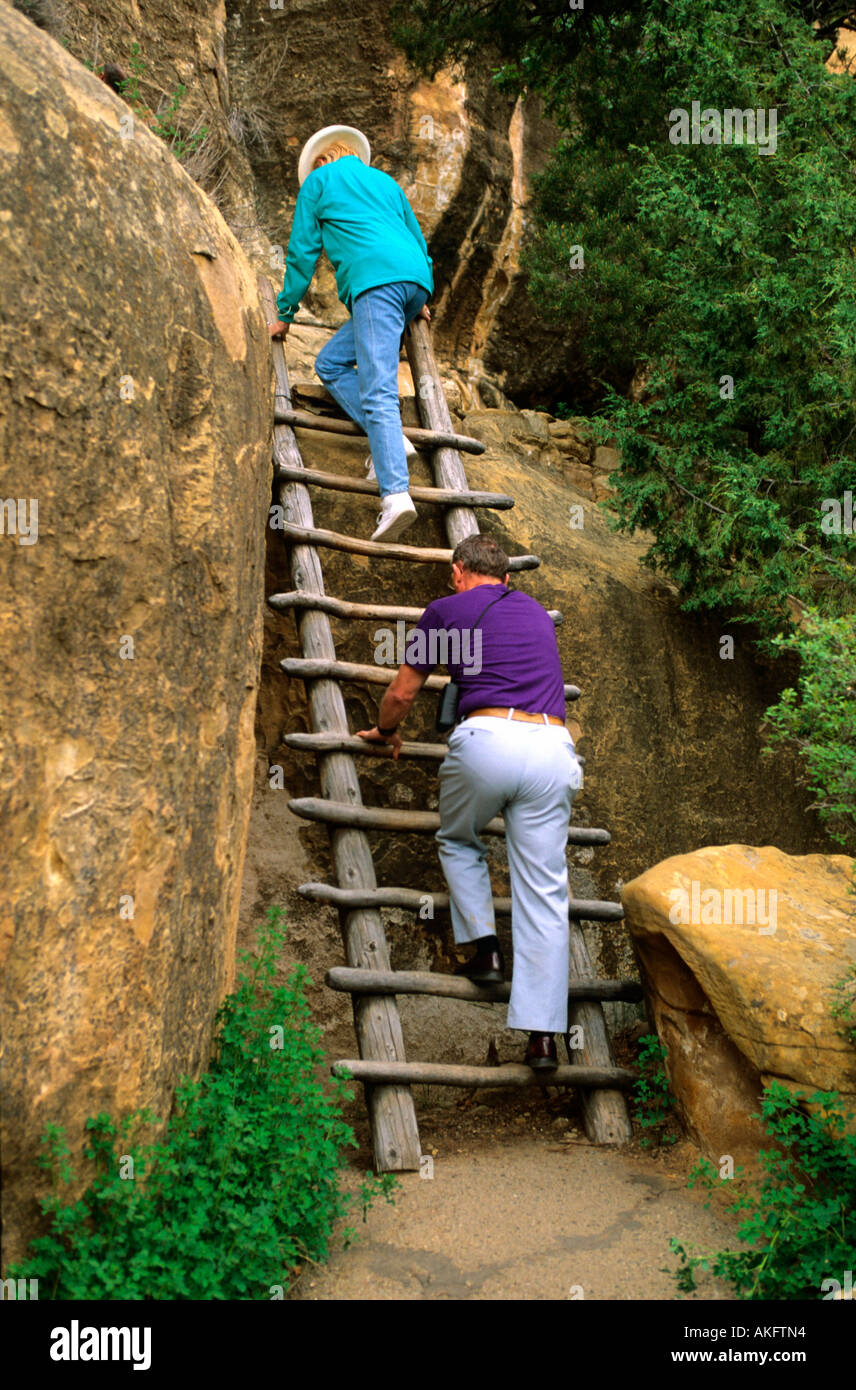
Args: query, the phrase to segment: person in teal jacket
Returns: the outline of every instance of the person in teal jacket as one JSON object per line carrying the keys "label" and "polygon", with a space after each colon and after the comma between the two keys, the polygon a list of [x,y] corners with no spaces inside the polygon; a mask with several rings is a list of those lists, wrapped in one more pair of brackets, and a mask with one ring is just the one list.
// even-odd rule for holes
{"label": "person in teal jacket", "polygon": [[330,393],[367,434],[372,452],[369,467],[377,477],[382,509],[372,539],[394,539],[412,523],[417,513],[409,494],[408,452],[415,452],[402,433],[398,395],[398,362],[404,326],[418,315],[431,319],[425,303],[434,289],[432,263],[423,234],[404,193],[394,179],[371,166],[367,137],[354,128],[337,126],[317,131],[301,152],[298,170],[300,186],[286,257],[286,271],[282,290],[277,297],[278,322],[270,325],[271,336],[284,337],[311,282],[323,248],[334,269],[339,297],[352,316],[332,337],[316,358],[316,372]]}

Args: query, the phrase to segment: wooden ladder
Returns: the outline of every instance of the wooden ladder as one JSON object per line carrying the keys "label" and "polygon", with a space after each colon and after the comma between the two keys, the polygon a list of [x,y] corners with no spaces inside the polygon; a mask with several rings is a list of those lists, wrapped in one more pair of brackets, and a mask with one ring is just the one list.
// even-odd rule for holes
{"label": "wooden ladder", "polygon": [[[285,672],[306,682],[312,732],[285,735],[287,746],[315,753],[319,762],[321,797],[291,799],[289,808],[302,817],[328,824],[337,884],[309,883],[298,889],[304,897],[338,907],[347,963],[326,972],[327,985],[351,994],[359,1058],[334,1062],[333,1072],[346,1071],[364,1084],[377,1172],[419,1169],[421,1152],[411,1084],[445,1084],[465,1087],[559,1085],[581,1088],[586,1135],[597,1143],[621,1144],[632,1136],[624,1092],[636,1073],[616,1066],[602,1006],[605,1000],[640,1001],[643,989],[635,980],[594,980],[580,921],[622,919],[620,903],[571,899],[569,910],[572,982],[569,988],[569,1029],[582,1028],[582,1047],[567,1047],[569,1062],[544,1076],[521,1064],[472,1066],[407,1062],[396,995],[427,994],[484,1003],[508,1001],[510,984],[477,985],[462,977],[426,972],[393,971],[380,911],[384,906],[418,909],[424,895],[410,888],[378,886],[367,831],[386,829],[432,835],[440,825],[438,813],[375,808],[363,805],[355,758],[392,756],[386,745],[368,744],[350,733],[340,681],[390,684],[394,670],[337,660],[329,617],[417,621],[421,608],[351,602],[325,593],[319,550],[326,548],[417,563],[451,561],[452,550],[362,540],[314,527],[309,486],[378,496],[377,483],[304,468],[294,426],[363,436],[354,422],[316,416],[294,410],[282,341],[272,343],[276,386],[274,440],[275,483],[284,518],[294,590],[268,599],[276,610],[294,609],[303,656],[280,662]],[[424,319],[415,319],[404,332],[423,428],[405,431],[417,446],[431,449],[436,488],[410,488],[414,501],[442,506],[449,546],[478,531],[473,508],[511,508],[512,497],[470,490],[460,452],[483,453],[484,444],[455,434]],[[400,757],[439,765],[446,752],[444,744],[404,742]],[[608,844],[608,830],[570,825],[567,842],[580,845]],[[269,321],[277,318],[273,288],[265,276],[258,279]],[[538,566],[538,557],[523,555],[509,560],[513,572]],[[510,898],[493,898],[497,914],[510,915]],[[449,678],[435,675],[426,680],[424,689],[439,690]],[[432,893],[434,909],[448,908],[448,893]],[[484,827],[487,834],[504,835],[501,817]],[[566,699],[579,698],[577,686],[565,685]]]}

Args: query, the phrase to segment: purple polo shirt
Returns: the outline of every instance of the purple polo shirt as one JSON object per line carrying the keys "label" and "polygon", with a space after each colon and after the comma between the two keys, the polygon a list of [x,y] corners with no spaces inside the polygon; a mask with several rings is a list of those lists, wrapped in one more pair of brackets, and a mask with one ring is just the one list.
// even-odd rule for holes
{"label": "purple polo shirt", "polygon": [[[438,665],[446,666],[452,679],[460,684],[459,718],[480,707],[513,707],[530,713],[545,713],[565,720],[565,704],[563,678],[554,625],[545,608],[529,595],[502,585],[480,584],[471,589],[430,602],[409,637],[404,657],[405,664],[428,674]],[[481,622],[477,621],[490,602],[491,606]],[[500,594],[508,595],[495,603]]]}

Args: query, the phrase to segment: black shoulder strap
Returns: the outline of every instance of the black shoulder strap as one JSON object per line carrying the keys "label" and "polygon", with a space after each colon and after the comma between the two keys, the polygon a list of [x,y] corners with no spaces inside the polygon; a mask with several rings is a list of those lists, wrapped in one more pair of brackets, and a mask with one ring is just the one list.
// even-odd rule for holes
{"label": "black shoulder strap", "polygon": [[473,630],[479,627],[487,611],[493,606],[509,594],[512,590],[511,588],[507,588],[505,592],[489,602],[482,611],[474,626]]}

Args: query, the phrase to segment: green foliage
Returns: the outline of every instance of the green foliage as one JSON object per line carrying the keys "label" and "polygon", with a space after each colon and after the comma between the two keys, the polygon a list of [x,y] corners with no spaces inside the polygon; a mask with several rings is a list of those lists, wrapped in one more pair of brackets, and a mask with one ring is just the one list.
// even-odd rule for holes
{"label": "green foliage", "polygon": [[[78,1201],[64,1203],[61,1190],[72,1178],[65,1136],[59,1126],[46,1126],[41,1164],[52,1176],[52,1192],[41,1204],[51,1223],[48,1234],[33,1241],[28,1261],[8,1271],[9,1277],[40,1279],[40,1287],[54,1299],[150,1299],[245,1300],[269,1298],[276,1285],[286,1289],[304,1262],[325,1259],[334,1222],[346,1212],[350,1200],[337,1190],[342,1149],[356,1146],[351,1128],[341,1118],[341,1101],[352,1097],[342,1078],[323,1085],[318,1074],[325,1061],[304,992],[306,968],[297,965],[283,987],[272,984],[284,933],[281,909],[272,907],[257,932],[256,953],[244,952],[237,989],[224,1000],[216,1019],[215,1061],[199,1082],[186,1080],[177,1088],[174,1112],[161,1141],[140,1142],[139,1131],[156,1122],[148,1112],[137,1112],[118,1126],[105,1113],[86,1121],[89,1140],[83,1154],[95,1175]],[[390,1174],[376,1181],[370,1173],[359,1191],[364,1216],[376,1194],[388,1198],[396,1183]]]}
{"label": "green foliage", "polygon": [[[665,570],[680,586],[688,609],[720,608],[736,620],[755,620],[767,635],[787,627],[791,596],[834,614],[853,605],[853,549],[850,535],[822,532],[824,499],[840,499],[856,477],[856,332],[851,235],[856,209],[856,189],[839,171],[856,157],[856,85],[851,77],[830,75],[811,26],[782,0],[742,0],[723,6],[677,0],[668,6],[651,6],[638,24],[640,53],[616,49],[612,62],[624,96],[622,110],[604,110],[608,96],[594,85],[604,60],[584,60],[570,82],[577,121],[537,190],[537,234],[528,256],[533,297],[550,316],[584,327],[589,370],[606,385],[599,421],[623,455],[614,502],[619,527],[652,531],[648,562]],[[669,113],[694,101],[706,108],[777,109],[777,150],[765,156],[752,144],[671,144]],[[585,269],[569,271],[571,246],[585,247]],[[634,368],[637,390],[626,392]]]}
{"label": "green foliage", "polygon": [[720,1177],[714,1165],[707,1158],[701,1157],[690,1171],[687,1178],[687,1187],[692,1188],[699,1186],[705,1189],[708,1195],[704,1204],[705,1208],[709,1208],[711,1203],[711,1195],[714,1190],[719,1188],[723,1182],[728,1181],[733,1186],[738,1179],[743,1176],[744,1170],[738,1165],[732,1177],[727,1179]]}
{"label": "green foliage", "polygon": [[135,41],[131,45],[130,56],[127,64],[131,71],[131,75],[118,84],[125,100],[135,111],[140,112],[148,110],[140,89],[140,78],[145,74],[146,64],[141,55],[141,49],[139,43]]}
{"label": "green foliage", "polygon": [[574,11],[566,0],[540,0],[536,6],[525,0],[403,0],[395,0],[390,9],[393,36],[418,68],[431,76],[445,63],[463,61],[483,48],[505,64],[500,74],[514,74],[520,84],[542,91],[565,91],[567,84],[566,69],[588,48],[597,48],[618,22],[641,8],[638,1],[628,6],[627,0],[598,0],[597,6],[588,5]]}
{"label": "green foliage", "polygon": [[830,1010],[833,1017],[842,1019],[844,1026],[841,1031],[843,1036],[856,1046],[856,964],[849,969],[844,978],[837,983],[834,987],[839,997],[833,1003]]}
{"label": "green foliage", "polygon": [[139,43],[135,41],[131,46],[129,65],[132,74],[119,84],[124,99],[157,136],[165,141],[176,159],[182,161],[195,153],[208,134],[208,127],[196,125],[187,135],[183,134],[175,118],[186,91],[185,84],[178,84],[157,113],[153,113],[147,105],[140,90],[140,80],[145,78],[146,64],[142,57]]}
{"label": "green foliage", "polygon": [[[439,49],[458,58],[486,43],[503,60],[496,79],[506,91],[538,90],[567,134],[536,188],[534,241],[526,259],[533,299],[546,315],[567,325],[581,345],[591,376],[608,388],[600,421],[623,452],[616,497],[618,525],[653,531],[649,562],[663,567],[682,587],[688,608],[720,607],[775,631],[783,622],[789,594],[808,601],[819,591],[830,610],[846,602],[853,580],[850,538],[822,535],[820,503],[840,496],[854,477],[856,326],[851,239],[856,191],[839,173],[856,155],[856,88],[850,76],[833,76],[822,66],[831,46],[817,41],[817,7],[762,0],[700,6],[693,0],[569,11],[561,3],[535,7],[508,0],[473,7],[448,1],[408,7],[398,30],[410,53],[431,62]],[[777,152],[763,157],[753,145],[674,145],[668,140],[670,111],[697,100],[711,109],[777,108]],[[637,367],[646,390],[624,395]],[[575,246],[585,251],[584,269],[570,269]],[[734,378],[734,398],[722,394],[724,376]]]}
{"label": "green foliage", "polygon": [[[754,623],[769,654],[780,636],[806,664],[801,704],[789,696],[769,715],[774,737],[794,739],[831,832],[843,836],[856,824],[853,764],[856,694],[846,668],[852,648],[856,537],[829,514],[856,485],[856,258],[852,230],[856,222],[856,80],[826,68],[841,15],[817,0],[649,0],[570,11],[556,0],[533,6],[525,0],[418,0],[398,8],[398,35],[411,57],[428,67],[481,50],[494,57],[496,84],[509,94],[537,90],[564,134],[548,166],[535,182],[529,245],[523,257],[533,301],[547,319],[565,325],[581,351],[590,381],[589,393],[566,401],[570,416],[595,408],[593,433],[622,452],[609,506],[616,529],[645,530],[653,537],[645,561],[677,582],[686,610],[717,610],[729,622]],[[775,150],[748,142],[672,144],[676,114],[696,101],[702,109],[777,112]],[[834,656],[835,668],[822,689],[815,668],[823,646]],[[793,614],[805,607],[815,616],[815,632],[794,631]]]}
{"label": "green foliage", "polygon": [[[856,1133],[846,1131],[853,1117],[844,1113],[837,1093],[792,1093],[776,1082],[765,1089],[760,1115],[778,1147],[758,1153],[764,1174],[756,1190],[739,1195],[728,1211],[747,1213],[738,1228],[738,1237],[751,1248],[704,1255],[691,1253],[674,1237],[669,1248],[680,1257],[680,1267],[672,1273],[681,1292],[692,1292],[697,1286],[695,1275],[699,1268],[727,1281],[741,1299],[821,1299],[823,1279],[836,1279],[842,1284],[845,1270],[852,1269],[856,1238]],[[715,1185],[715,1170],[703,1161],[691,1176],[712,1189]],[[815,1112],[803,1108],[803,1103],[817,1108]]]}
{"label": "green foliage", "polygon": [[812,804],[826,824],[830,834],[845,848],[856,847],[856,613],[836,618],[824,618],[815,610],[808,611],[799,634],[774,638],[774,646],[781,651],[798,652],[801,662],[797,688],[786,688],[777,704],[766,711],[767,731],[770,749],[784,740],[794,745],[804,763],[806,780],[819,796]]}
{"label": "green foliage", "polygon": [[208,127],[200,126],[193,129],[187,135],[183,135],[174,118],[187,88],[182,84],[178,84],[163,110],[159,112],[152,127],[153,132],[167,143],[175,157],[181,161],[195,152],[204,140],[208,132]]}
{"label": "green foliage", "polygon": [[635,1117],[639,1125],[652,1132],[640,1140],[641,1147],[648,1147],[655,1141],[662,1143],[674,1143],[676,1136],[665,1132],[665,1128],[671,1116],[670,1112],[675,1103],[663,1065],[669,1052],[655,1033],[640,1038],[637,1061],[640,1069],[640,1076],[632,1087]]}

